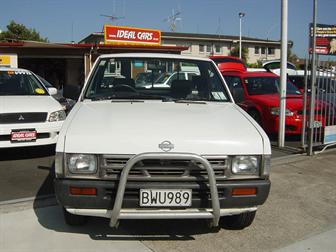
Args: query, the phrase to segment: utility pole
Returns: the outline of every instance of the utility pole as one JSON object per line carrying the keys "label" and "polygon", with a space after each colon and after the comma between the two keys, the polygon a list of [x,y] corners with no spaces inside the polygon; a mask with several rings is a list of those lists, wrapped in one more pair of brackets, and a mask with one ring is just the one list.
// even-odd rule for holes
{"label": "utility pole", "polygon": [[288,36],[288,0],[282,0],[281,9],[281,60],[280,83],[280,102],[279,125],[279,132],[278,147],[284,147],[285,143],[285,130],[286,108],[286,100],[287,78],[287,58]]}
{"label": "utility pole", "polygon": [[314,124],[315,104],[316,88],[315,84],[316,80],[316,27],[317,7],[317,0],[313,0],[313,39],[312,55],[311,70],[311,91],[310,104],[309,125],[309,144],[308,155],[313,155],[313,142]]}
{"label": "utility pole", "polygon": [[239,58],[242,59],[242,19],[245,15],[245,13],[241,12],[239,14],[240,27],[239,34]]}

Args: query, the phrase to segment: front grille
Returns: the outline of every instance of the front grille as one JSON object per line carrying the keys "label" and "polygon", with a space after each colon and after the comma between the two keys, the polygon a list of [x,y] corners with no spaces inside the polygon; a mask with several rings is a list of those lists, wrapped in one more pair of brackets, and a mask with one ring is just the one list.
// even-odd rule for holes
{"label": "front grille", "polygon": [[[207,172],[201,163],[189,160],[175,160],[153,159],[147,159],[139,162],[130,170],[128,179],[135,179],[164,180],[175,179],[207,179]],[[104,156],[104,155],[100,157],[100,165],[103,178],[110,179],[115,179],[119,177],[129,158],[130,157],[122,157]],[[225,173],[228,167],[228,161],[227,157],[223,157],[217,158],[215,157],[207,159],[211,165],[215,174],[216,178],[225,178]]]}
{"label": "front grille", "polygon": [[30,123],[41,122],[45,122],[47,118],[47,113],[45,112],[33,112],[31,113],[6,113],[0,114],[0,124],[9,124],[16,123],[14,124]]}

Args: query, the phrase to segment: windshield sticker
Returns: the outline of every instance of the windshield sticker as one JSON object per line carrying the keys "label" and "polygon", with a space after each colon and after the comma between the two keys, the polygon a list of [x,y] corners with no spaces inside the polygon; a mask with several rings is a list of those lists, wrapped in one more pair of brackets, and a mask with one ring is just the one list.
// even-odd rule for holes
{"label": "windshield sticker", "polygon": [[40,88],[36,88],[35,91],[36,94],[40,94],[41,95],[45,94],[45,91],[44,90]]}
{"label": "windshield sticker", "polygon": [[226,98],[223,92],[211,92],[213,96],[216,100],[225,100]]}

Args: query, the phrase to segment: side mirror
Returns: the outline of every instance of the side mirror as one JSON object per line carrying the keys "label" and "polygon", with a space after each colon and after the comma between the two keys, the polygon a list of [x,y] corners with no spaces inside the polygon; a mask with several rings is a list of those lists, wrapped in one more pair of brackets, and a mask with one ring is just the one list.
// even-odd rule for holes
{"label": "side mirror", "polygon": [[63,95],[65,98],[69,98],[70,99],[75,100],[77,101],[81,92],[81,87],[77,85],[65,85],[63,91]]}
{"label": "side mirror", "polygon": [[48,91],[51,96],[56,95],[58,91],[57,90],[57,89],[53,87],[49,87],[48,90]]}

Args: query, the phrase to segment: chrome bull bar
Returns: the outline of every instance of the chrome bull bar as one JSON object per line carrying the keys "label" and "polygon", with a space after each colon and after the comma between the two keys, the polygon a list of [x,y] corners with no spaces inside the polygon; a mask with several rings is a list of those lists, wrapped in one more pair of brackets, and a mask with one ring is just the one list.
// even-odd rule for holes
{"label": "chrome bull bar", "polygon": [[[196,218],[207,218],[212,217],[212,221],[211,225],[215,227],[217,226],[220,218],[220,208],[215,176],[214,172],[209,162],[204,158],[196,154],[188,153],[142,153],[135,156],[129,159],[122,171],[113,208],[110,221],[110,227],[117,227],[119,223],[121,208],[124,196],[127,181],[130,170],[132,169],[137,162],[147,159],[154,159],[177,160],[192,160],[201,163],[207,171],[209,183],[212,204],[211,215],[203,216],[202,212],[193,216]],[[152,215],[147,215],[148,218],[155,218],[155,214],[154,210]],[[184,216],[179,209],[180,218]],[[141,215],[141,211],[143,210],[139,210],[139,218]],[[186,211],[186,216],[188,216],[188,211]],[[158,216],[160,213],[158,210]]]}

